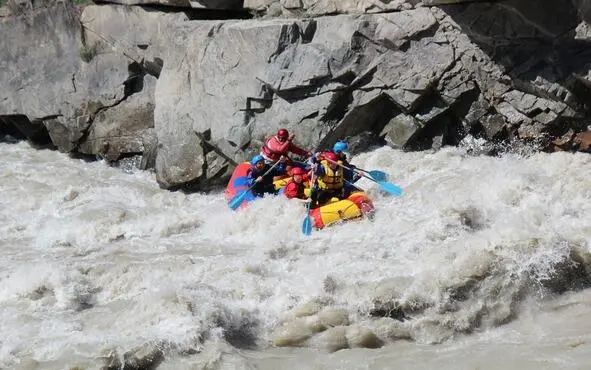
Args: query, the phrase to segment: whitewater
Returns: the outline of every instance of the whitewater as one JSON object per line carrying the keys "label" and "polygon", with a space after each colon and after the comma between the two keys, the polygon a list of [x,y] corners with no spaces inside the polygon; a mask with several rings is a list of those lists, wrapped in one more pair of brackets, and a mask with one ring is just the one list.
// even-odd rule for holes
{"label": "whitewater", "polygon": [[300,229],[306,211],[300,203],[276,196],[263,199],[236,213],[229,210],[222,192],[186,194],[159,189],[153,172],[113,168],[102,162],[87,162],[56,151],[33,149],[25,143],[1,143],[0,154],[0,369],[76,369],[131,368],[130,359],[136,356],[136,368],[191,369],[588,369],[591,358],[591,231],[591,155],[580,153],[545,153],[507,154],[496,157],[474,154],[474,148],[464,147],[412,153],[382,148],[352,157],[352,163],[362,168],[383,170],[406,192],[400,199],[383,193],[377,185],[363,178],[358,184],[370,194],[377,209],[374,219],[342,224],[303,236]]}

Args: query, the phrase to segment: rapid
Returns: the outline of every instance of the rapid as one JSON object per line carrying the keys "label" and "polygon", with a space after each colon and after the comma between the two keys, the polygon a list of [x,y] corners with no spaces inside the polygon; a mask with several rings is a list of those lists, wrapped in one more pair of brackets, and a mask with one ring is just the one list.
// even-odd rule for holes
{"label": "rapid", "polygon": [[348,223],[301,235],[301,224],[305,214],[302,204],[279,197],[264,198],[235,213],[229,210],[223,193],[187,194],[159,189],[153,172],[112,168],[102,162],[86,162],[55,151],[33,149],[25,143],[0,143],[0,369],[14,369],[125,368],[204,369],[588,369],[591,358],[591,226],[591,156],[583,153],[545,153],[507,154],[497,157],[478,155],[471,145],[437,151],[406,153],[385,147],[353,157],[351,162],[361,168],[384,170],[406,193],[398,199],[382,193],[379,186],[365,179],[357,183],[371,195],[377,210],[374,219]]}

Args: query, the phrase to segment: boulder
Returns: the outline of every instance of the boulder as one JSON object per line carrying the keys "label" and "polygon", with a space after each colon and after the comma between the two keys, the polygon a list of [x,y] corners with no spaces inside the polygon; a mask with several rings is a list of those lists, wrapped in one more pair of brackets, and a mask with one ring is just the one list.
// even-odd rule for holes
{"label": "boulder", "polygon": [[[174,51],[166,61],[156,91],[155,127],[160,145],[156,164],[159,182],[166,187],[192,183],[205,185],[221,174],[220,165],[214,172],[208,170],[210,164],[202,153],[223,152],[211,158],[224,157],[228,159],[224,178],[228,178],[234,163],[245,159],[260,150],[260,145],[269,134],[284,126],[296,134],[296,142],[309,149],[326,147],[344,136],[354,136],[368,130],[379,133],[386,124],[394,106],[410,112],[415,109],[453,62],[452,47],[433,38],[422,38],[416,42],[409,42],[420,33],[436,31],[436,19],[428,9],[422,8],[407,12],[360,16],[340,16],[299,21],[289,20],[226,22],[191,22],[176,32],[168,43]],[[208,136],[207,147],[200,136]],[[397,49],[406,46],[406,53]],[[430,58],[422,57],[426,52]]]}
{"label": "boulder", "polygon": [[185,20],[187,16],[144,11],[140,8],[126,8],[118,6],[86,6],[81,14],[68,2],[54,2],[45,8],[33,9],[28,14],[1,20],[2,28],[6,35],[0,42],[4,54],[0,77],[10,88],[0,92],[0,115],[21,115],[31,122],[43,123],[53,143],[62,151],[101,156],[111,161],[130,155],[150,153],[145,166],[153,164],[156,147],[156,137],[153,129],[154,93],[166,48],[158,39],[166,32],[166,25]]}

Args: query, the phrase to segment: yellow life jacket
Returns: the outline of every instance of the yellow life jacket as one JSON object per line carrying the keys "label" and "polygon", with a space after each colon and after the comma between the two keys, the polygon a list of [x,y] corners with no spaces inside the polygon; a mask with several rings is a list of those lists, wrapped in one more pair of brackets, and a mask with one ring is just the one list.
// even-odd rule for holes
{"label": "yellow life jacket", "polygon": [[[344,184],[343,168],[339,165],[336,170],[332,170],[329,165],[328,161],[323,160],[319,163],[323,166],[325,172],[324,176],[318,178],[318,185],[320,189],[325,190],[338,190],[343,188]],[[341,165],[341,160],[337,162]]]}

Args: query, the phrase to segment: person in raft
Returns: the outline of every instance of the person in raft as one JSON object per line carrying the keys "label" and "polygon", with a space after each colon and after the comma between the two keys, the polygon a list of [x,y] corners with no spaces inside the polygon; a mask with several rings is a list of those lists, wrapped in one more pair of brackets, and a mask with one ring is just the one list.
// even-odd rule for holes
{"label": "person in raft", "polygon": [[335,153],[331,152],[325,152],[320,162],[314,163],[313,171],[317,177],[316,181],[313,185],[311,196],[312,201],[311,208],[314,208],[322,205],[329,201],[332,197],[336,197],[340,199],[344,199],[346,194],[346,190],[344,186],[344,171],[340,164],[342,164]]}
{"label": "person in raft", "polygon": [[[290,152],[300,156],[309,157],[313,154],[297,146],[293,142],[295,135],[288,132],[284,127],[278,130],[277,134],[266,139],[261,149],[261,154],[268,162],[273,163],[279,160],[283,156],[287,156]],[[293,163],[289,164],[293,166]]]}
{"label": "person in raft", "polygon": [[305,183],[307,175],[306,171],[299,167],[295,167],[292,171],[292,178],[287,184],[284,190],[285,196],[290,199],[297,199],[307,203],[311,201],[305,194]]}
{"label": "person in raft", "polygon": [[331,152],[335,154],[342,165],[349,168],[343,168],[344,184],[345,189],[343,193],[343,197],[347,197],[352,191],[358,190],[353,184],[362,178],[362,174],[356,170],[356,167],[348,162],[347,156],[346,152],[348,151],[348,144],[343,141],[337,141],[331,150],[319,153],[317,153],[313,156],[312,163],[319,162],[324,158],[324,155]]}
{"label": "person in raft", "polygon": [[350,183],[354,183],[359,180],[363,175],[357,171],[356,172],[356,167],[348,162],[347,156],[346,152],[348,151],[348,143],[341,141],[336,142],[332,148],[332,152],[335,153],[338,159],[344,166],[350,169],[343,168],[344,174],[344,179]]}
{"label": "person in raft", "polygon": [[275,166],[268,174],[264,175],[271,167],[271,165],[267,164],[264,157],[260,155],[256,155],[251,159],[250,164],[251,165],[247,173],[247,183],[249,187],[253,185],[252,192],[256,197],[262,197],[266,194],[277,194],[273,182],[274,176],[281,176],[285,174],[285,163],[287,159],[286,157],[280,157],[280,163]]}

